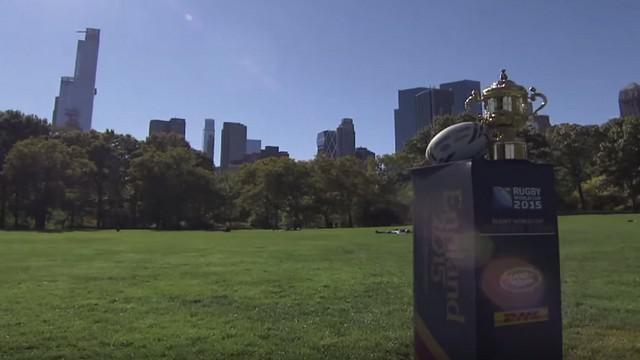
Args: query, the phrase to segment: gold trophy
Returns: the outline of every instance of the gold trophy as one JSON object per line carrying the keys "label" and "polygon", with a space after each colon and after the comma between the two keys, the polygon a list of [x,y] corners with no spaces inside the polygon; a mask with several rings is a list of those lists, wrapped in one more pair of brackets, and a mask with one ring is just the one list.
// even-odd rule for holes
{"label": "gold trophy", "polygon": [[[524,87],[508,79],[505,68],[501,72],[500,79],[489,87],[483,90],[482,95],[474,90],[465,103],[465,108],[468,113],[473,104],[479,102],[483,103],[484,111],[479,120],[488,130],[493,142],[490,156],[492,160],[517,159],[522,160],[527,158],[526,142],[517,137],[517,132],[524,127],[528,119],[533,117],[548,103],[545,95],[536,91],[535,87],[530,87],[529,91]],[[532,102],[536,101],[538,97],[542,99],[542,104],[533,112]]]}

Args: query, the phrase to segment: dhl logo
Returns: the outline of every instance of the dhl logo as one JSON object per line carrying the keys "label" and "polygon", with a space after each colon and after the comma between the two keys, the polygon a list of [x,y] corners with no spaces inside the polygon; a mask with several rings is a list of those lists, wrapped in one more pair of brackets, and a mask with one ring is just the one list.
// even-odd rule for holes
{"label": "dhl logo", "polygon": [[542,307],[540,308],[536,308],[513,311],[503,312],[498,312],[494,313],[494,324],[496,327],[512,325],[545,321],[549,320],[549,311],[547,307]]}

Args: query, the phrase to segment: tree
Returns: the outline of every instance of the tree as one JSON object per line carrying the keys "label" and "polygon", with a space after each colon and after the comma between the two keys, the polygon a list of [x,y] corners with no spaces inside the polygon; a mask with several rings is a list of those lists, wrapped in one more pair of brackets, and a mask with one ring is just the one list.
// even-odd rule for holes
{"label": "tree", "polygon": [[206,170],[197,166],[198,160],[193,150],[180,144],[163,142],[161,147],[154,141],[143,144],[140,155],[131,161],[130,175],[132,179],[133,187],[140,204],[143,215],[160,229],[179,228],[183,226],[205,226],[221,198],[218,190],[215,186],[215,176],[212,170]]}
{"label": "tree", "polygon": [[597,162],[600,173],[604,175],[614,184],[621,188],[630,202],[632,210],[639,211],[640,181],[640,117],[627,117],[612,120],[602,126],[602,131],[604,135],[604,140],[600,145],[600,150],[597,157]]}
{"label": "tree", "polygon": [[13,110],[6,111],[0,111],[0,228],[5,228],[6,211],[6,207],[9,196],[8,189],[8,185],[4,173],[4,162],[7,155],[16,142],[33,137],[49,136],[51,130],[45,119],[41,119],[34,115],[26,115],[21,112]]}
{"label": "tree", "polygon": [[309,173],[307,166],[288,158],[268,158],[246,164],[242,166],[236,178],[241,188],[239,202],[242,207],[247,210],[251,221],[256,226],[268,228],[280,228],[282,218],[286,220],[288,227],[301,227],[304,214],[310,202],[308,198],[310,194]]}
{"label": "tree", "polygon": [[576,124],[561,124],[551,128],[549,134],[551,146],[551,154],[552,160],[555,165],[563,170],[567,177],[568,182],[578,193],[579,200],[581,209],[586,210],[587,206],[584,194],[583,187],[584,182],[590,179],[595,165],[595,159],[601,139],[599,127],[595,126],[584,126]]}
{"label": "tree", "polygon": [[73,153],[71,149],[58,140],[37,138],[33,138],[18,142],[11,149],[5,160],[5,168],[7,177],[14,193],[14,205],[16,210],[14,214],[17,225],[20,210],[24,210],[25,214],[34,219],[36,229],[44,231],[50,210],[60,205],[65,195],[65,189],[86,171],[91,169],[91,165],[81,153]]}

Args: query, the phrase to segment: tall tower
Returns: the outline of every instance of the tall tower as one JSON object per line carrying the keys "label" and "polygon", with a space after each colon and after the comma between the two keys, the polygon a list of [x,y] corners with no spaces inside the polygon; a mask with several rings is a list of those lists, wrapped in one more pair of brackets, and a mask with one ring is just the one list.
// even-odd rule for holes
{"label": "tall tower", "polygon": [[338,127],[336,131],[336,155],[339,157],[353,155],[355,154],[355,131],[353,121],[351,118],[343,118],[341,123]]}
{"label": "tall tower", "polygon": [[224,122],[221,134],[221,159],[220,163],[222,170],[237,166],[243,161],[246,153],[247,141],[247,128],[243,123]]}
{"label": "tall tower", "polygon": [[85,34],[85,40],[78,40],[74,76],[70,77],[65,76],[61,78],[59,94],[55,99],[52,121],[54,127],[61,128],[70,128],[88,132],[91,128],[93,105],[93,101],[97,91],[95,87],[100,31],[99,29],[88,28],[84,31],[80,31]]}
{"label": "tall tower", "polygon": [[619,101],[620,117],[635,116],[640,116],[640,85],[636,83],[632,83],[623,88],[619,93]]}
{"label": "tall tower", "polygon": [[203,132],[203,136],[202,149],[203,153],[213,162],[214,157],[215,135],[215,119],[205,119],[205,124]]}
{"label": "tall tower", "polygon": [[336,157],[337,146],[336,142],[337,134],[335,130],[325,130],[317,134],[317,139],[316,143],[317,147],[317,155],[323,154],[329,157],[334,158]]}

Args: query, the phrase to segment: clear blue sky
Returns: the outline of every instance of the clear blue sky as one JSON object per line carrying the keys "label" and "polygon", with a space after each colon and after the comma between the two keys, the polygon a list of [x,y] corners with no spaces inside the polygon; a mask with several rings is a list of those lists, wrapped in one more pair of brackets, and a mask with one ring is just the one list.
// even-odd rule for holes
{"label": "clear blue sky", "polygon": [[338,126],[341,117],[353,117],[359,146],[366,146],[379,154],[393,152],[393,110],[397,105],[397,89],[464,79],[480,80],[483,88],[496,79],[500,68],[507,68],[512,79],[526,86],[534,85],[550,98],[546,110],[554,122],[600,123],[618,115],[617,94],[630,81],[640,81],[640,0],[593,1],[433,0],[227,0],[223,1],[133,0],[0,0],[0,109],[17,109],[50,119],[61,76],[73,74],[76,41],[81,36],[73,31],[91,27],[101,28],[101,36],[93,126],[97,131],[109,128],[144,139],[151,118],[183,117],[187,119],[187,138],[195,149],[201,147],[204,117],[216,118],[216,159],[219,155],[220,133],[222,121],[244,122],[250,138],[261,138],[263,145],[278,145],[299,160],[314,156],[316,132]]}

